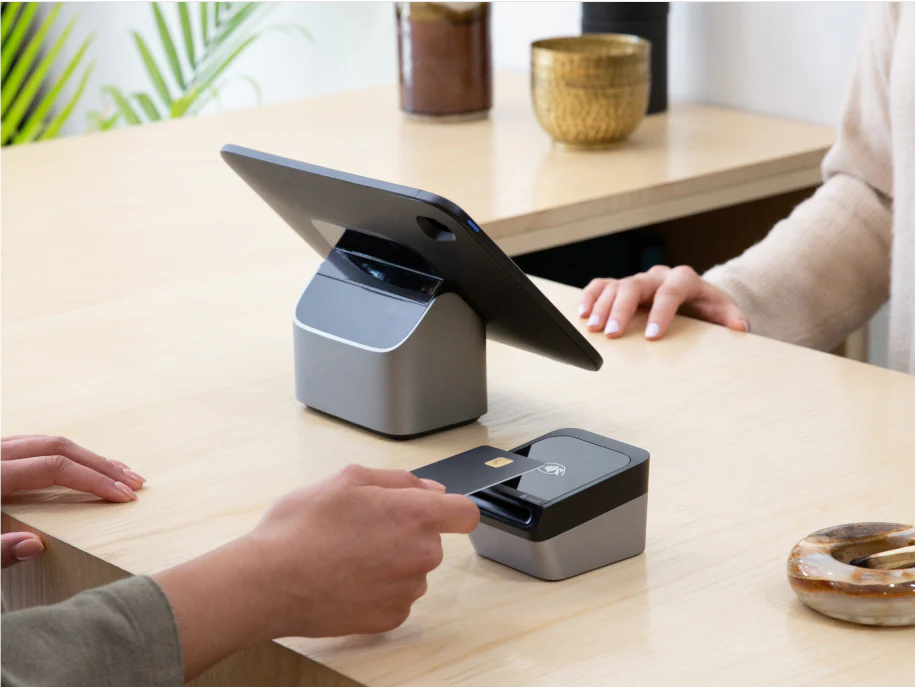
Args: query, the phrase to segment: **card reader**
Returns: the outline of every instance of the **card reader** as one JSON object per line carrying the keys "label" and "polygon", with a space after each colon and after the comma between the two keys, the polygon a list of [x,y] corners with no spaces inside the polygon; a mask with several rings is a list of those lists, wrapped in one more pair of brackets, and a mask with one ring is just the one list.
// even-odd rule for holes
{"label": "card reader", "polygon": [[579,429],[563,429],[546,434],[511,451],[542,462],[542,467],[500,484],[471,494],[481,511],[481,523],[469,537],[478,554],[544,580],[562,580],[639,554],[645,549],[649,463],[649,454],[645,450]]}

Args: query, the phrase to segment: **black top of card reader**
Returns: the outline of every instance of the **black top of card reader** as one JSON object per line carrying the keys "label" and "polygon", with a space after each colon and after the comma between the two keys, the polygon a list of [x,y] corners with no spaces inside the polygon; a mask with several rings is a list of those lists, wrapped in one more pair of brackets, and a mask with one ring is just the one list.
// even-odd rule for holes
{"label": "black top of card reader", "polygon": [[382,268],[361,267],[365,273],[386,280],[393,272],[384,265],[396,267],[397,280],[416,279],[425,291],[435,287],[435,293],[450,291],[458,293],[486,323],[489,337],[585,369],[598,370],[603,361],[595,349],[458,205],[428,192],[327,169],[227,144],[222,150],[222,158],[322,257],[329,258],[335,248],[351,261],[354,255]]}
{"label": "black top of card reader", "polygon": [[563,429],[550,432],[511,451],[544,462],[543,467],[501,484],[469,495],[480,506],[482,518],[487,524],[532,541],[544,541],[569,530],[647,493],[648,483],[649,454],[645,450],[579,429]]}

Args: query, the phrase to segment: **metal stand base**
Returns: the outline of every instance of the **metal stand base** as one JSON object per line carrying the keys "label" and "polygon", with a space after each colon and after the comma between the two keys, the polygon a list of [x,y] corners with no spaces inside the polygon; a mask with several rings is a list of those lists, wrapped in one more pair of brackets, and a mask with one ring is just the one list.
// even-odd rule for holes
{"label": "metal stand base", "polygon": [[307,406],[385,435],[402,438],[428,433],[477,419],[487,411],[485,326],[473,310],[455,293],[444,293],[423,304],[368,290],[347,282],[324,278],[319,273],[303,293],[297,306],[294,327],[296,398]]}

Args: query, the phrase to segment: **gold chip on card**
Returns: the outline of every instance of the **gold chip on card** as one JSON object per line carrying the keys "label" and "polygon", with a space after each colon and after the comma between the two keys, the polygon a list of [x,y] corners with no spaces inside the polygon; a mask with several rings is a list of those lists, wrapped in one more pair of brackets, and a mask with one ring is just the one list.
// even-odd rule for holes
{"label": "gold chip on card", "polygon": [[491,467],[498,468],[503,467],[510,464],[514,462],[513,460],[505,457],[498,457],[491,460],[485,462],[485,464]]}

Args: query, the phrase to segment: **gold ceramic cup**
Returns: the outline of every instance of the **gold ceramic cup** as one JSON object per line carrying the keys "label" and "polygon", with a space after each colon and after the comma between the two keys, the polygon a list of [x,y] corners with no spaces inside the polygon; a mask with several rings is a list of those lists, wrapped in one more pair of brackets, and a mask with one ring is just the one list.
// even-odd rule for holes
{"label": "gold ceramic cup", "polygon": [[618,34],[586,34],[580,36],[540,40],[532,43],[531,64],[532,94],[535,113],[542,127],[559,143],[576,148],[603,148],[623,140],[633,132],[646,113],[650,90],[650,43],[640,37]]}

